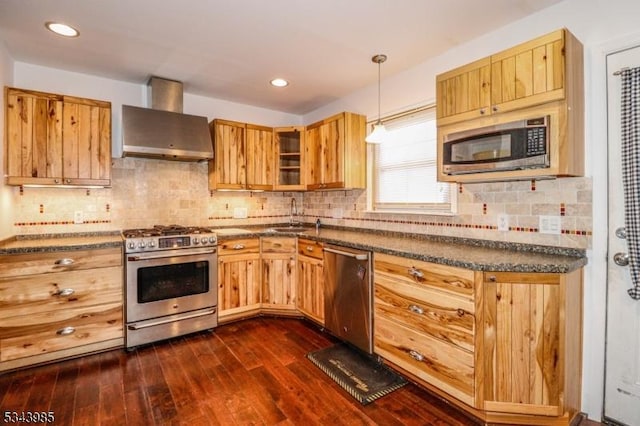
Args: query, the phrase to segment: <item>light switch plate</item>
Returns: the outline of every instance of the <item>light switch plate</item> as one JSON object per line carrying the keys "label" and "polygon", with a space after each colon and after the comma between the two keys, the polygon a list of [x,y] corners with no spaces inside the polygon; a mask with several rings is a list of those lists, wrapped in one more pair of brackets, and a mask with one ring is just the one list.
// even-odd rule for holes
{"label": "light switch plate", "polygon": [[83,211],[79,210],[81,211],[75,211],[74,214],[74,224],[82,224],[84,221],[83,215]]}
{"label": "light switch plate", "polygon": [[235,207],[233,210],[233,218],[240,219],[246,219],[248,216],[248,212],[246,207]]}
{"label": "light switch plate", "polygon": [[498,231],[509,231],[509,216],[506,214],[498,214],[497,219],[497,227]]}
{"label": "light switch plate", "polygon": [[539,232],[546,234],[561,234],[561,216],[546,216],[544,215],[539,217]]}

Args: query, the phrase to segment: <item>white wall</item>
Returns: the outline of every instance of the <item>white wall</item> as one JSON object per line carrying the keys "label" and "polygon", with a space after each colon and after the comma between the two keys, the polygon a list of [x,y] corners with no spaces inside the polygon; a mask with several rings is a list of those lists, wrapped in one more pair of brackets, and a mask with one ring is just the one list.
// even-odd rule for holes
{"label": "white wall", "polygon": [[[114,157],[122,157],[121,110],[122,104],[137,106],[146,106],[146,84],[137,84],[52,68],[40,66],[22,62],[16,62],[14,68],[15,78],[13,83],[15,87],[103,100],[112,102],[112,152]],[[301,116],[210,98],[184,93],[184,112],[189,114],[205,116],[209,119],[218,118],[247,122],[269,126],[288,126],[301,124]]]}
{"label": "white wall", "polygon": [[[587,175],[593,178],[593,206],[599,206],[607,204],[606,121],[606,83],[605,54],[632,44],[640,44],[640,31],[638,25],[640,3],[636,0],[566,0],[556,5],[457,47],[432,60],[427,61],[409,70],[382,80],[382,115],[398,112],[412,106],[433,103],[435,99],[435,76],[441,72],[489,55],[514,45],[562,27],[568,28],[585,46],[586,156]],[[593,247],[588,251],[589,263],[585,270],[583,374],[583,410],[594,419],[600,419],[602,413],[604,365],[607,234],[606,209],[593,209]],[[377,117],[377,84],[361,90],[304,116],[305,124],[343,110],[365,111],[371,121]],[[381,71],[384,77],[384,64]]]}
{"label": "white wall", "polygon": [[[0,181],[0,240],[12,236],[14,216],[14,207],[11,202],[11,193],[10,188],[4,184],[4,177]],[[0,87],[9,86],[13,84],[13,62],[8,53],[5,44],[0,39]],[[5,116],[3,112],[0,116],[0,140],[4,140],[4,122]],[[5,150],[2,142],[0,145],[0,164],[4,171],[4,160]],[[4,105],[4,89],[0,94],[0,105]],[[0,176],[5,176],[2,172]]]}

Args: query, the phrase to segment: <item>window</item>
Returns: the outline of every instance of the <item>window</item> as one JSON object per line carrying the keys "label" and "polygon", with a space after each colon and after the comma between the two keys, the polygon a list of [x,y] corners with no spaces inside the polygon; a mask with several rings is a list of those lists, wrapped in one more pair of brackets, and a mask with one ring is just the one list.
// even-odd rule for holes
{"label": "window", "polygon": [[435,106],[417,109],[382,120],[388,133],[388,139],[381,144],[373,145],[372,198],[372,206],[374,211],[412,211],[418,213],[452,213],[451,193],[451,184],[447,183],[437,182],[436,147],[437,138],[436,129]]}

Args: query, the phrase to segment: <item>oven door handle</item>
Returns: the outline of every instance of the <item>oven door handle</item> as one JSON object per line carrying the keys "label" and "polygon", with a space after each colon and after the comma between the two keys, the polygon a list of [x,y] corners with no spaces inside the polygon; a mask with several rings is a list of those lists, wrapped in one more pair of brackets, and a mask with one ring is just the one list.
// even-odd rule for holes
{"label": "oven door handle", "polygon": [[170,256],[165,253],[154,255],[140,255],[128,256],[127,259],[129,261],[140,261],[158,259],[180,257],[197,255],[210,254],[216,253],[216,249],[211,249],[213,250],[199,251],[195,252],[190,250],[183,253],[172,253]]}
{"label": "oven door handle", "polygon": [[157,321],[151,323],[139,324],[135,324],[129,325],[126,327],[130,330],[139,330],[143,329],[175,322],[178,321],[196,318],[210,315],[215,314],[216,310],[215,308],[206,311],[190,314],[178,317],[172,316],[171,318]]}

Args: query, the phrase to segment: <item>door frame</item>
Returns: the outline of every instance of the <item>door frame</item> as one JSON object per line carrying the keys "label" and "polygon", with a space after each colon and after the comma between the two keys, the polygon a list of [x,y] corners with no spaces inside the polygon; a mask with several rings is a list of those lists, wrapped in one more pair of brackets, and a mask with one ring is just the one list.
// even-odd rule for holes
{"label": "door frame", "polygon": [[587,147],[586,168],[592,178],[592,247],[587,251],[588,263],[585,268],[584,312],[590,312],[583,319],[583,350],[582,409],[594,420],[601,420],[604,413],[606,322],[606,305],[608,282],[607,271],[609,259],[608,246],[608,209],[598,209],[594,206],[608,205],[608,136],[607,73],[615,71],[607,69],[607,56],[640,45],[640,31],[621,37],[615,38],[592,47],[590,54],[590,66],[585,69],[586,74],[585,83],[591,85],[585,87],[585,102],[588,106],[585,111],[585,130]]}

